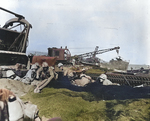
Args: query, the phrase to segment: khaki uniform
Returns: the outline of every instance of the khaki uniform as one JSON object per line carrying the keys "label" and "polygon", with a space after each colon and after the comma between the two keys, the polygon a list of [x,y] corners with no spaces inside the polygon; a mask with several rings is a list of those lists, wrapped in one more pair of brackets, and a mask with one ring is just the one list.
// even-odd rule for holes
{"label": "khaki uniform", "polygon": [[73,72],[75,72],[69,68],[64,68],[64,76],[73,77],[74,76]]}
{"label": "khaki uniform", "polygon": [[103,85],[113,85],[113,84],[110,80],[106,79],[103,81]]}
{"label": "khaki uniform", "polygon": [[94,79],[93,81],[91,77],[86,75],[87,74],[80,74],[80,79],[78,79],[74,80],[72,84],[75,85],[84,87],[82,86],[84,86],[89,83],[94,82]]}
{"label": "khaki uniform", "polygon": [[[34,91],[35,93],[39,93],[40,91],[41,90],[48,85],[51,80],[54,79],[56,80],[58,78],[58,74],[53,70],[55,69],[53,69],[50,67],[49,67],[47,72],[45,74],[45,78],[47,79],[45,79],[37,85],[36,89]],[[43,72],[43,68],[42,67],[40,68],[39,69],[37,72],[38,75],[37,76],[39,79],[39,75],[42,70]],[[47,74],[49,75],[46,75]]]}

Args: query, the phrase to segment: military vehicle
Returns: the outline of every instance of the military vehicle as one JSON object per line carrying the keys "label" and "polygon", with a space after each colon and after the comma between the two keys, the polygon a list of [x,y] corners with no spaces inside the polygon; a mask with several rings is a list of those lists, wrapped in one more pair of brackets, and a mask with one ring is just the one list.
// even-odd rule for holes
{"label": "military vehicle", "polygon": [[0,61],[0,65],[16,65],[14,64],[19,63],[27,65],[28,59],[28,57],[26,55],[26,50],[28,43],[28,37],[30,28],[32,28],[31,24],[26,20],[24,16],[17,14],[11,11],[5,9],[1,7],[0,8],[0,9],[11,14],[15,15],[15,18],[13,18],[7,21],[4,26],[0,27]]}
{"label": "military vehicle", "polygon": [[100,47],[96,46],[95,50],[91,52],[86,53],[78,55],[75,55],[77,61],[83,64],[90,65],[101,66],[99,67],[114,69],[127,70],[129,63],[129,62],[122,60],[120,56],[118,56],[115,60],[113,59],[109,61],[111,62],[107,62],[95,56],[98,54],[102,54],[110,51],[116,50],[116,51],[118,55],[120,47],[117,47],[105,49],[98,50],[98,48]]}
{"label": "military vehicle", "polygon": [[64,64],[72,64],[71,61],[71,54],[68,48],[67,49],[67,45],[65,48],[59,47],[61,48],[51,47],[53,48],[48,48],[48,56],[52,57],[56,57],[57,58],[57,62],[55,63],[59,63],[60,62]]}

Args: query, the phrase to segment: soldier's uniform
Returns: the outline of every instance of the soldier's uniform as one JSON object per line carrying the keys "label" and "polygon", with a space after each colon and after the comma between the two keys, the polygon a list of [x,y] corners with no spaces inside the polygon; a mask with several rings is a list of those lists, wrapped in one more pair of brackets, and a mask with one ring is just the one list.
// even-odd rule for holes
{"label": "soldier's uniform", "polygon": [[52,67],[48,67],[48,64],[45,62],[42,66],[42,67],[38,69],[36,78],[39,79],[40,77],[40,72],[42,76],[43,79],[44,77],[44,80],[40,82],[37,86],[34,91],[35,93],[39,93],[40,91],[41,90],[48,85],[51,80],[54,79],[56,80],[58,78],[58,74],[55,72],[54,67],[50,66]]}
{"label": "soldier's uniform", "polygon": [[102,84],[105,85],[113,85],[113,83],[109,80],[107,79],[107,75],[103,74],[102,74],[98,77],[100,78],[100,82],[104,83]]}

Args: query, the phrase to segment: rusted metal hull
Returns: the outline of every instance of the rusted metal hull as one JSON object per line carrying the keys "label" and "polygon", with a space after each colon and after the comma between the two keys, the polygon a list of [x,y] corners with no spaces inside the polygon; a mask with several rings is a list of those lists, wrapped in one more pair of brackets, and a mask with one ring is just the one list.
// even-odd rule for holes
{"label": "rusted metal hull", "polygon": [[8,51],[1,51],[0,49],[0,65],[16,65],[14,64],[19,63],[27,65],[28,59],[28,58],[25,53],[14,52]]}
{"label": "rusted metal hull", "polygon": [[0,65],[15,65],[17,63],[25,64],[26,65],[28,61],[27,56],[25,55],[28,42],[28,37],[30,28],[32,28],[31,24],[26,20],[24,19],[26,18],[21,15],[17,14],[11,11],[5,9],[1,7],[0,8],[0,9],[11,14],[15,15],[16,17],[17,18],[13,18],[7,21],[3,27],[0,27],[0,56],[1,60],[0,61]]}
{"label": "rusted metal hull", "polygon": [[65,48],[60,47],[62,48],[58,48],[52,47],[54,48],[48,48],[48,56],[52,57],[56,57],[57,59],[57,63],[56,61],[57,64],[61,62],[61,63],[66,64],[72,64],[71,61],[71,54],[69,50],[69,48],[68,50],[66,46]]}
{"label": "rusted metal hull", "polygon": [[114,83],[120,83],[118,84],[123,85],[136,86],[144,84],[145,85],[150,85],[150,77],[149,77],[145,75],[141,76],[131,75],[115,74],[107,74],[108,79],[112,81]]}
{"label": "rusted metal hull", "polygon": [[[132,86],[132,87],[144,84],[146,86],[150,86],[150,76],[146,75],[138,75],[140,76],[135,75],[123,74],[121,74],[107,73],[107,75],[106,73],[107,77],[111,82],[115,83],[119,83],[121,85],[125,85]],[[92,77],[92,79],[96,80],[99,75],[92,74],[88,74]]]}
{"label": "rusted metal hull", "polygon": [[54,66],[56,62],[57,58],[55,57],[39,56],[33,56],[32,60],[32,64],[36,63],[36,62],[40,64],[38,65],[42,65],[43,62],[47,62],[49,66]]}
{"label": "rusted metal hull", "polygon": [[[9,47],[13,44],[15,40],[19,35],[21,33],[13,31],[3,28],[0,28],[0,50],[3,50],[8,51],[8,50],[11,51],[18,52],[19,52],[21,43],[22,43],[22,39],[23,39],[25,35],[23,34],[18,38],[18,42],[17,40],[16,42],[12,48],[11,48]],[[24,47],[23,52],[26,52],[26,48],[25,49]],[[11,49],[9,50],[9,48]]]}
{"label": "rusted metal hull", "polygon": [[129,62],[121,60],[112,60],[108,63],[101,63],[101,67],[104,68],[116,69],[123,70],[127,70],[129,63]]}

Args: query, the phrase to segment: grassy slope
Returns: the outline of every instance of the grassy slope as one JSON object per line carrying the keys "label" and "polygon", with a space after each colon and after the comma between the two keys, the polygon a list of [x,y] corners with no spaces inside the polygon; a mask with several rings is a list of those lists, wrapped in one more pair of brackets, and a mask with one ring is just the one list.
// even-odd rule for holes
{"label": "grassy slope", "polygon": [[105,101],[101,100],[97,101],[96,100],[92,95],[86,92],[76,92],[65,89],[44,88],[40,94],[34,94],[33,91],[30,92],[25,96],[22,99],[27,101],[28,100],[37,105],[40,111],[39,114],[40,116],[44,116],[48,118],[56,117],[60,117],[65,121],[117,121],[149,121],[150,119],[150,99],[128,100],[113,100]]}

